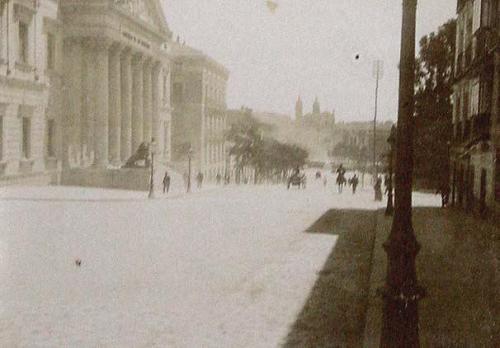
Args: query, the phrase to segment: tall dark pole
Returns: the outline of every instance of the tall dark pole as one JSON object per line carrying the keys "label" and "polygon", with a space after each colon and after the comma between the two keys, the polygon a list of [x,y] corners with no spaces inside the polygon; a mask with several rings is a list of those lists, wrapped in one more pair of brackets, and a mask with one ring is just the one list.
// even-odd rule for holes
{"label": "tall dark pole", "polygon": [[377,165],[376,152],[376,137],[377,125],[378,103],[378,98],[379,82],[381,73],[382,63],[380,60],[376,60],[374,68],[375,69],[374,73],[376,81],[375,92],[374,118],[373,121],[373,158],[374,184],[378,175]]}
{"label": "tall dark pole", "polygon": [[384,298],[384,306],[381,347],[419,347],[418,312],[418,302],[425,292],[418,286],[416,274],[415,259],[420,247],[415,237],[412,222],[412,185],[413,163],[413,131],[412,120],[414,111],[415,43],[416,10],[417,0],[403,0],[403,8],[399,92],[398,123],[397,129],[395,175],[395,209],[391,232],[388,239],[384,244],[388,260],[386,282],[383,290]]}
{"label": "tall dark pole", "polygon": [[155,140],[156,139],[152,138],[150,145],[151,162],[150,165],[150,184],[148,197],[149,199],[153,199],[155,198],[154,187],[154,162],[155,158],[154,157],[156,149],[155,150],[156,144]]}
{"label": "tall dark pole", "polygon": [[388,171],[387,186],[386,184],[387,190],[387,204],[385,214],[386,216],[390,216],[394,214],[393,199],[393,172],[394,156],[396,136],[396,127],[392,126],[389,137],[387,140],[390,146],[390,150],[388,160]]}
{"label": "tall dark pole", "polygon": [[192,150],[190,147],[188,154],[188,170],[187,187],[187,191],[188,193],[191,192],[191,168],[192,154]]}

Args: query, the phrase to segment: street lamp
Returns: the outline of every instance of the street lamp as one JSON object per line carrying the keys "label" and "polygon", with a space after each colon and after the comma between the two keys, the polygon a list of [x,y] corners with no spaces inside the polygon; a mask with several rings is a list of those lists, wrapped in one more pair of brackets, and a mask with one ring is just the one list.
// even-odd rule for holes
{"label": "street lamp", "polygon": [[191,147],[190,147],[188,151],[188,170],[187,187],[187,193],[190,193],[191,191],[191,166],[193,151]]}
{"label": "street lamp", "polygon": [[388,171],[387,188],[388,194],[387,201],[387,205],[385,213],[386,216],[390,216],[393,215],[393,186],[392,182],[393,178],[393,165],[394,151],[396,140],[396,127],[393,125],[391,128],[390,134],[387,140],[390,146],[390,149],[388,161]]}
{"label": "street lamp", "polygon": [[150,167],[150,180],[149,193],[148,197],[149,199],[153,199],[155,198],[154,187],[154,162],[155,158],[156,146],[155,138],[151,138],[150,149],[151,160]]}
{"label": "street lamp", "polygon": [[384,299],[383,320],[380,347],[406,347],[411,348],[420,346],[418,323],[418,303],[425,293],[424,289],[418,286],[415,262],[420,246],[416,239],[412,224],[412,186],[413,164],[413,128],[412,121],[414,110],[415,43],[416,10],[417,0],[403,0],[399,91],[395,172],[395,193],[394,216],[391,231],[388,239],[384,244],[384,248],[387,254],[387,272],[385,286],[381,291]]}

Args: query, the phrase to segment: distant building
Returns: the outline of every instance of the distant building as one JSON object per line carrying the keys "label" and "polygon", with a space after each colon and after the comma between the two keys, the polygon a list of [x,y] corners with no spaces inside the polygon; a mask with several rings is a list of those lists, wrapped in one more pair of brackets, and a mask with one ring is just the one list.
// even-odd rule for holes
{"label": "distant building", "polygon": [[500,57],[498,33],[500,29],[498,12],[499,0],[474,1],[470,0],[458,0],[457,5],[457,22],[455,64],[455,83],[453,89],[453,117],[454,135],[451,150],[451,166],[452,200],[456,204],[470,210],[500,210],[500,138],[499,109]]}
{"label": "distant building", "polygon": [[334,112],[321,112],[320,104],[317,96],[313,104],[313,108],[312,113],[303,114],[303,104],[300,96],[299,96],[296,103],[295,111],[296,122],[299,126],[321,128],[327,127],[331,127],[335,125],[335,116]]}
{"label": "distant building", "polygon": [[195,172],[202,172],[208,180],[212,180],[219,174],[223,176],[225,172],[226,158],[226,151],[224,134],[226,127],[226,89],[229,73],[225,67],[201,52],[183,44],[177,43],[172,48],[172,104],[173,108],[172,141],[173,152],[172,157],[173,165],[179,170],[186,171],[187,158],[188,150],[192,149],[192,165]]}

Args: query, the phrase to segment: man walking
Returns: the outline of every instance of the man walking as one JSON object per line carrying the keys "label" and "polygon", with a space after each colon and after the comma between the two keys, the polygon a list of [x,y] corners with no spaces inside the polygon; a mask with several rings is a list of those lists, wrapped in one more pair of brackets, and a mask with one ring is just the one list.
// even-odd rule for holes
{"label": "man walking", "polygon": [[197,185],[198,189],[201,189],[202,187],[203,179],[204,177],[202,173],[200,171],[197,175],[196,180],[197,178]]}
{"label": "man walking", "polygon": [[350,179],[352,187],[352,191],[354,195],[356,192],[357,187],[359,183],[359,180],[356,174],[354,174],[354,176]]}
{"label": "man walking", "polygon": [[170,183],[171,179],[169,174],[168,171],[165,171],[165,174],[163,180],[163,192],[164,194],[169,192]]}

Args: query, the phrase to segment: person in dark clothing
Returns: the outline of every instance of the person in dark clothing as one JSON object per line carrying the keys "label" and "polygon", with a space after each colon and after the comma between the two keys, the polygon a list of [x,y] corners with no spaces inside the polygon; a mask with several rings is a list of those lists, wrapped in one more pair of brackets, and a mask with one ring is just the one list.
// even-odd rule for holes
{"label": "person in dark clothing", "polygon": [[352,190],[354,195],[356,193],[357,187],[359,183],[359,180],[356,174],[354,174],[354,176],[349,180],[351,185],[352,185]]}
{"label": "person in dark clothing", "polygon": [[438,189],[436,193],[441,195],[442,202],[442,206],[443,208],[447,206],[449,202],[450,188],[448,184],[449,183],[443,182]]}
{"label": "person in dark clothing", "polygon": [[197,185],[200,190],[202,188],[203,180],[204,178],[203,173],[199,172],[197,175],[196,179],[197,181]]}
{"label": "person in dark clothing", "polygon": [[217,173],[216,178],[216,184],[219,185],[221,184],[222,177],[220,173]]}
{"label": "person in dark clothing", "polygon": [[168,193],[169,191],[169,190],[171,179],[169,174],[168,171],[165,171],[165,174],[163,180],[163,193]]}
{"label": "person in dark clothing", "polygon": [[383,197],[382,192],[382,179],[379,177],[377,177],[376,180],[374,187],[375,193],[375,200],[378,201],[382,201]]}

